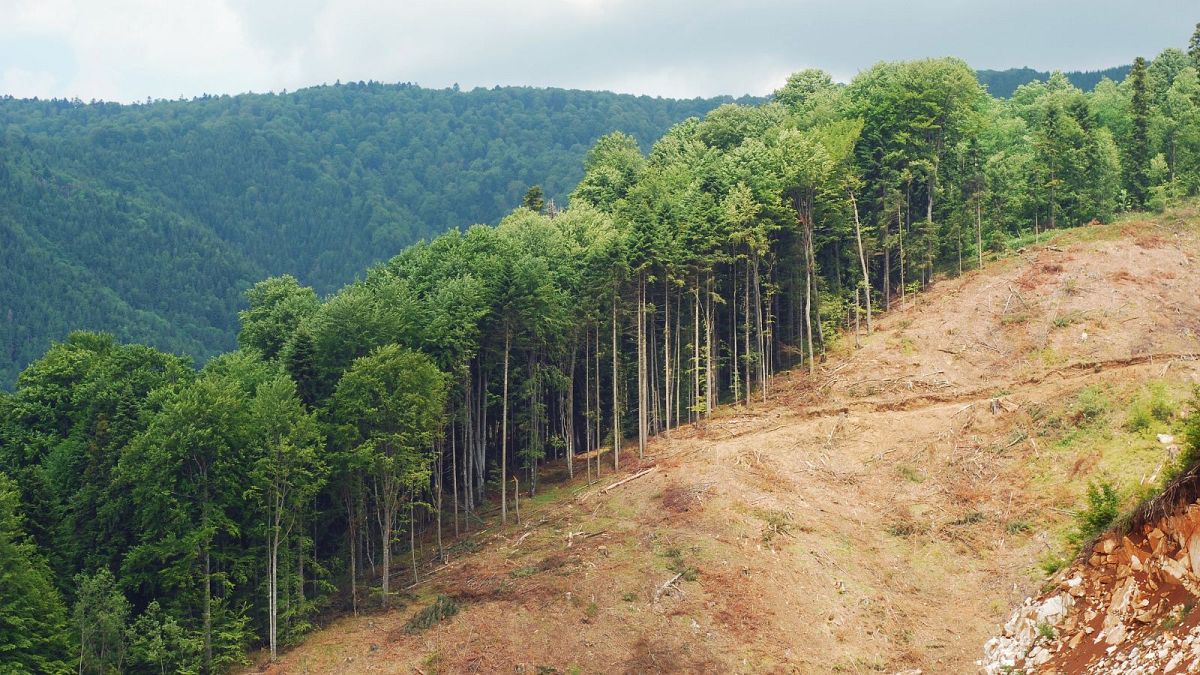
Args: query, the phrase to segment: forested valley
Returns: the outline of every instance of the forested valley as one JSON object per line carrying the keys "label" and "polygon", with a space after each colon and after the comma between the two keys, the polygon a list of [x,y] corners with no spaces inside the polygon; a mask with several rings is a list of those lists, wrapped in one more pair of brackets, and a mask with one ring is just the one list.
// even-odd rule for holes
{"label": "forested valley", "polygon": [[268,275],[293,274],[324,295],[349,282],[366,267],[417,241],[467,223],[495,223],[518,203],[528,185],[537,184],[561,204],[581,174],[581,158],[601,135],[620,129],[647,145],[673,124],[733,99],[671,100],[596,92],[514,87],[462,91],[360,81],[274,94],[227,95],[129,105],[71,100],[22,100],[0,97],[0,388],[10,389],[19,371],[73,329],[99,330],[203,361],[236,345],[236,315],[247,287]]}
{"label": "forested valley", "polygon": [[[9,580],[0,605],[0,662],[7,668],[45,672],[219,672],[238,666],[253,647],[277,651],[302,640],[324,616],[386,608],[416,567],[416,542],[441,553],[461,533],[515,517],[516,499],[537,495],[547,465],[590,478],[610,474],[653,437],[710,417],[717,406],[768,398],[773,375],[785,369],[813,369],[832,345],[872,333],[874,317],[939,278],[980,267],[988,256],[1062,227],[1106,221],[1125,210],[1163,208],[1200,192],[1200,29],[1189,46],[1136,61],[1122,83],[1104,80],[1086,94],[1060,74],[1021,86],[1007,100],[990,97],[966,62],[948,58],[877,64],[842,86],[817,69],[794,73],[767,103],[723,105],[673,125],[644,151],[637,136],[611,132],[591,146],[570,196],[560,181],[527,190],[527,173],[503,162],[468,193],[493,195],[493,204],[456,204],[430,223],[478,221],[518,193],[522,202],[496,225],[458,228],[412,246],[327,296],[344,273],[314,262],[308,286],[286,274],[250,286],[238,318],[237,347],[196,369],[183,358],[94,332],[75,332],[22,371],[13,392],[0,397],[0,576]],[[324,225],[341,210],[367,209],[383,231],[365,228],[358,263],[407,234],[392,232],[395,203],[355,193],[327,195],[323,171],[357,171],[364,160],[336,135],[293,164],[286,134],[274,142],[264,131],[295,120],[263,112],[261,118],[233,118],[225,150],[246,153],[246,166],[277,162],[289,167],[283,184],[303,198],[283,204],[311,226],[297,243],[255,224],[291,220],[266,210],[240,225],[246,248],[283,261],[292,245],[321,249],[348,231]],[[155,208],[161,200],[224,209],[199,182],[176,181],[171,162],[193,162],[210,149],[168,145],[142,173],[162,181],[154,197],[119,193],[127,168],[104,152],[107,134],[164,134],[190,104],[163,103],[135,110],[148,119],[111,129],[99,123],[73,160],[113,174],[106,188],[60,180],[31,153],[5,159],[0,208],[37,203],[46,216]],[[9,124],[4,147],[48,142],[59,116],[106,114],[102,107],[7,101],[2,105],[49,125],[42,138]],[[120,265],[146,265],[99,232],[77,242]],[[205,296],[214,331],[237,298]],[[348,85],[303,92],[315,100],[352,95]],[[197,257],[192,289],[218,273]],[[439,190],[428,215],[455,202],[455,189]],[[282,105],[289,97],[245,97],[236,105]],[[230,252],[229,275],[260,271]],[[376,161],[400,161],[381,146]],[[247,186],[246,201],[271,185]],[[339,116],[344,101],[318,114]]]}

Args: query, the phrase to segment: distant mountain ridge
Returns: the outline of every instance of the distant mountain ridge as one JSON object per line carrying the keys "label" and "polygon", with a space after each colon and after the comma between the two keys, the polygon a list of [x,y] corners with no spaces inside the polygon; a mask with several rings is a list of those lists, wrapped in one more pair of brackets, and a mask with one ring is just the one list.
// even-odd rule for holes
{"label": "distant mountain ridge", "polygon": [[[1026,67],[1001,70],[983,70],[975,71],[980,83],[986,86],[991,95],[1002,98],[1009,98],[1020,85],[1035,81],[1047,81],[1051,73],[1047,71],[1039,71]],[[1131,66],[1123,65],[1095,71],[1072,71],[1063,73],[1075,86],[1085,91],[1090,91],[1105,77],[1119,83],[1123,80],[1130,70]]]}
{"label": "distant mountain ridge", "polygon": [[516,205],[530,184],[540,184],[548,197],[561,201],[582,175],[583,156],[597,138],[616,129],[634,136],[645,149],[675,123],[735,99],[729,97],[683,100],[560,89],[510,87],[465,91],[362,82],[314,87],[281,94],[252,94],[130,105],[0,97],[0,389],[10,388],[22,367],[74,329],[92,329],[203,359],[233,347],[242,290],[266,276],[291,273],[324,294],[341,286],[371,263],[389,258],[409,244],[455,227],[494,222]]}

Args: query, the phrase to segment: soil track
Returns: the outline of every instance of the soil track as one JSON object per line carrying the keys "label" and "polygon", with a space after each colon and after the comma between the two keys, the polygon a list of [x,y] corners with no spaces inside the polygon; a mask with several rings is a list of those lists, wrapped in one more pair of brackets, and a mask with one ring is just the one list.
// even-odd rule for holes
{"label": "soil track", "polygon": [[[627,450],[628,463],[589,487],[581,478],[522,508],[525,523],[471,534],[474,549],[432,570],[408,609],[337,620],[273,667],[282,672],[890,672],[973,672],[983,643],[1021,600],[1042,583],[1036,562],[1059,547],[1057,533],[1086,483],[1112,460],[1103,448],[1062,445],[1047,430],[1047,419],[1071,419],[1081,389],[1109,391],[1113,401],[1149,381],[1200,382],[1200,279],[1193,267],[1199,247],[1189,218],[1099,227],[1071,232],[899,302],[856,350],[850,337],[811,374],[802,369],[776,377],[767,403],[725,407],[706,423],[680,428],[651,442],[644,459]],[[459,597],[463,610],[452,619],[415,637],[402,631],[409,616],[438,592]],[[1154,448],[1122,460],[1139,469],[1163,464],[1163,450]],[[597,490],[650,465],[658,469],[604,493]]]}

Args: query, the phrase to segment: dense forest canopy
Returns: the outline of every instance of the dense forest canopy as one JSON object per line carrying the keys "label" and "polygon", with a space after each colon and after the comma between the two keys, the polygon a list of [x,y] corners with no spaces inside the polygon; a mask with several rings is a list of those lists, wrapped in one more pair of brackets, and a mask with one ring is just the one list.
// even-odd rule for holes
{"label": "dense forest canopy", "polygon": [[351,280],[367,265],[386,259],[409,244],[465,223],[494,223],[518,203],[527,186],[538,183],[559,205],[581,174],[580,159],[599,136],[619,129],[648,145],[676,121],[702,114],[731,98],[676,100],[606,93],[516,87],[459,91],[373,83],[321,86],[283,94],[223,96],[132,105],[0,98],[0,388],[11,388],[18,371],[74,328],[94,329],[204,360],[233,346],[242,292],[254,281],[273,274],[293,274],[325,295]]}
{"label": "dense forest canopy", "polygon": [[535,495],[547,461],[588,479],[611,471],[652,436],[710,416],[717,405],[766,398],[775,372],[787,367],[812,371],[831,344],[872,332],[873,316],[933,282],[983,265],[984,256],[1048,229],[1107,220],[1123,209],[1158,208],[1200,192],[1200,30],[1187,53],[1171,49],[1085,94],[1061,74],[1019,87],[1007,101],[990,98],[966,63],[951,58],[877,64],[842,86],[817,69],[793,74],[768,104],[723,106],[676,124],[645,149],[628,133],[608,133],[591,147],[565,210],[551,207],[536,189],[495,226],[471,225],[412,246],[327,297],[288,274],[263,279],[247,291],[237,347],[197,370],[177,356],[91,332],[73,333],[22,372],[14,392],[0,398],[0,527],[3,573],[19,581],[0,607],[0,648],[2,664],[53,671],[214,672],[230,668],[254,645],[276,650],[303,638],[324,613],[390,605],[393,553],[415,560],[415,540],[441,552],[449,535],[476,528],[494,507],[506,522],[514,490]]}
{"label": "dense forest canopy", "polygon": [[[980,70],[976,72],[979,81],[993,97],[1008,98],[1022,85],[1036,81],[1047,82],[1053,73],[1046,71],[1039,71],[1026,67],[1001,70]],[[1125,65],[1092,71],[1069,71],[1063,73],[1074,86],[1086,92],[1091,91],[1105,78],[1118,82],[1124,80],[1132,66]]]}

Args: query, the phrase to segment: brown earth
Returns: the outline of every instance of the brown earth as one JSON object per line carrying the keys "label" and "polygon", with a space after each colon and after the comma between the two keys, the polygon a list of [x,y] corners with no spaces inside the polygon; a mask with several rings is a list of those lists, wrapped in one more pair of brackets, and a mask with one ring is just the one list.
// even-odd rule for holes
{"label": "brown earth", "polygon": [[[1160,444],[1123,430],[1124,406],[1157,380],[1182,407],[1187,389],[1200,378],[1200,280],[1195,212],[1181,212],[1168,217],[1071,230],[910,297],[876,322],[876,332],[855,349],[852,335],[811,374],[805,368],[776,377],[767,403],[723,407],[705,424],[680,428],[651,442],[643,459],[626,449],[620,473],[612,473],[610,455],[601,480],[562,482],[521,507],[526,522],[470,534],[473,549],[429,569],[406,609],[335,620],[284,656],[273,672],[885,672],[974,673],[984,643],[1017,605],[1045,582],[1038,561],[1067,551],[1061,537],[1089,479],[1106,474],[1131,488],[1156,476],[1169,458]],[[439,593],[459,598],[458,615],[414,636],[405,633],[404,624]],[[656,470],[604,493],[599,489],[650,465]]]}

